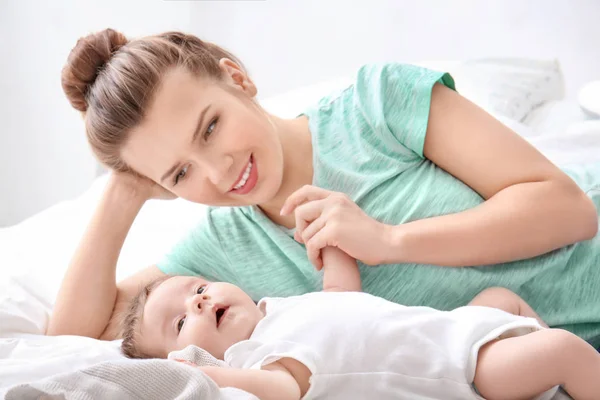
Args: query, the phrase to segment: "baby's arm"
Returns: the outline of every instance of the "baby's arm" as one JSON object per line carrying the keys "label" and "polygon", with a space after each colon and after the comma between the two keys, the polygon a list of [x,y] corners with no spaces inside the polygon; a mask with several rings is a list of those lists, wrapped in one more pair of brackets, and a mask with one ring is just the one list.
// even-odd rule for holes
{"label": "baby's arm", "polygon": [[214,381],[220,387],[234,387],[245,391],[254,395],[262,400],[298,400],[305,395],[309,387],[310,370],[300,362],[289,358],[285,358],[269,364],[260,370],[252,369],[227,368],[215,367],[199,367],[189,363],[185,363],[200,369]]}
{"label": "baby's arm", "polygon": [[327,247],[322,250],[324,278],[323,279],[323,291],[361,291],[361,279],[358,266],[356,260],[341,250],[335,247]]}
{"label": "baby's arm", "polygon": [[516,294],[508,289],[497,287],[493,287],[483,291],[472,300],[468,305],[490,307],[499,309],[515,315],[534,318],[544,327],[548,327],[535,311],[521,298]]}

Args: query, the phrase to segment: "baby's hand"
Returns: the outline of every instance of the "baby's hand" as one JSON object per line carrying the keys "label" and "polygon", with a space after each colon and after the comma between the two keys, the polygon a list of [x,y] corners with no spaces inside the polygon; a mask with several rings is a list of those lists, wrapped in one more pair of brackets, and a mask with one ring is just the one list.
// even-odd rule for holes
{"label": "baby's hand", "polygon": [[327,247],[322,250],[324,263],[323,286],[323,291],[361,291],[361,279],[360,274],[356,260],[338,248],[334,247]]}

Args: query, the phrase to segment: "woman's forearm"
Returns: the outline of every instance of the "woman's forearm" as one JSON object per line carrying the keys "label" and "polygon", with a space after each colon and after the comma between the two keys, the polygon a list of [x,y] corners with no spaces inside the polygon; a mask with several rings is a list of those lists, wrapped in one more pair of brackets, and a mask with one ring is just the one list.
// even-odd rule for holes
{"label": "woman's forearm", "polygon": [[107,325],[112,313],[117,296],[116,277],[116,265],[119,254],[130,228],[145,200],[135,194],[128,188],[111,179],[108,183],[103,195],[65,274],[47,330],[47,335],[78,335],[99,338]]}
{"label": "woman's forearm", "polygon": [[583,192],[567,183],[555,181],[542,181],[515,185],[502,190],[478,207],[459,213],[415,221],[390,228],[388,250],[385,257],[385,263],[413,263],[446,266],[472,266],[493,264],[534,257],[579,241],[590,239],[596,234],[598,226],[595,206]]}

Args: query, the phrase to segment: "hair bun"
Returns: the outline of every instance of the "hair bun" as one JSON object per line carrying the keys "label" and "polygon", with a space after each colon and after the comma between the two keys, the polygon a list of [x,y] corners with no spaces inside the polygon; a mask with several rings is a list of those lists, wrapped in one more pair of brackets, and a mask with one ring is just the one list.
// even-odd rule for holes
{"label": "hair bun", "polygon": [[72,106],[79,111],[86,112],[88,105],[86,98],[90,88],[94,83],[98,75],[103,68],[109,61],[114,53],[122,47],[128,42],[127,38],[122,34],[110,28],[99,32],[80,38],[68,56],[67,62],[62,71],[61,80],[63,90]]}

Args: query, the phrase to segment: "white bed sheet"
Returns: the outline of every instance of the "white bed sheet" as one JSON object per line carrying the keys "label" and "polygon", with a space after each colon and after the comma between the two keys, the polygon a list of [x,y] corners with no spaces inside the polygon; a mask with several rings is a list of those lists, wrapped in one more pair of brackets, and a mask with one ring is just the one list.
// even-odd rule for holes
{"label": "white bed sheet", "polygon": [[[42,337],[53,302],[70,258],[107,180],[107,175],[98,178],[86,193],[76,199],[60,203],[18,225],[0,230],[0,252],[2,259],[0,266],[0,389],[20,383],[43,378],[56,373],[66,372],[102,361],[122,357],[119,351],[119,341],[107,342],[73,336],[57,337]],[[122,278],[156,261],[169,250],[176,241],[202,220],[205,207],[179,199],[172,201],[151,201],[145,205],[131,230],[118,262],[118,279]],[[600,121],[588,121],[583,113],[574,112],[573,104],[562,104],[571,114],[563,117],[564,131],[544,133],[540,128],[555,126],[550,119],[557,117],[557,113],[547,112],[523,123],[498,115],[496,116],[540,149],[553,161],[560,165],[587,162],[600,162]],[[268,109],[292,116],[307,103],[301,99],[314,98],[314,91],[323,92],[344,85],[348,80],[343,78],[311,89],[300,97],[297,93],[264,102]],[[562,99],[554,99],[548,106],[560,109]],[[282,109],[284,103],[289,106]]]}
{"label": "white bed sheet", "polygon": [[[58,204],[16,226],[0,229],[0,253],[2,257],[0,264],[0,390],[17,384],[47,377],[57,373],[67,372],[99,362],[122,357],[119,348],[120,341],[108,342],[73,336],[55,337],[43,336],[57,291],[72,254],[109,176],[105,175],[98,178],[86,193],[76,199]],[[205,207],[178,199],[171,201],[151,201],[146,204],[132,227],[132,231],[125,244],[119,262],[117,275],[120,279],[160,259],[180,237],[202,220]]]}

